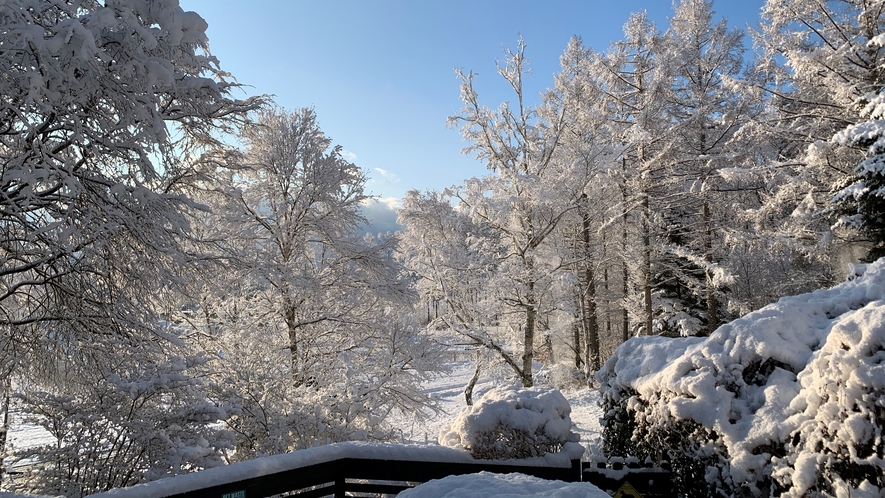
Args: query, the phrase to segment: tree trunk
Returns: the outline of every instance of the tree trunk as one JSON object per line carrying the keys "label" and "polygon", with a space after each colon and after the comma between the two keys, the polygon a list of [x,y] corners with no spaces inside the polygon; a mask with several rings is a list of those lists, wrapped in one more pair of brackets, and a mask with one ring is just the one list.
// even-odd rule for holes
{"label": "tree trunk", "polygon": [[588,309],[585,328],[586,335],[585,339],[588,356],[586,360],[586,364],[590,373],[597,371],[600,367],[599,337],[598,336],[598,322],[596,318],[595,303],[591,305],[588,298]]}
{"label": "tree trunk", "polygon": [[552,335],[548,332],[544,334],[544,343],[546,351],[547,357],[546,362],[551,365],[555,364],[556,362],[552,338]]}
{"label": "tree trunk", "polygon": [[589,320],[588,316],[589,312],[587,308],[587,301],[584,296],[584,287],[582,283],[579,283],[579,287],[580,291],[579,298],[581,317],[581,329],[583,333],[583,344],[584,348],[583,353],[583,362],[585,369],[585,373],[588,377],[592,371],[591,347],[589,330]]}
{"label": "tree trunk", "polygon": [[467,386],[466,386],[464,391],[466,404],[468,406],[473,406],[473,391],[478,380],[480,376],[481,370],[481,352],[477,351],[476,357],[475,370],[473,375]]}
{"label": "tree trunk", "polygon": [[644,335],[649,336],[653,334],[653,319],[651,271],[651,255],[650,226],[649,217],[650,213],[649,204],[649,197],[647,192],[644,192],[642,200],[642,208],[643,210],[642,219],[643,269],[644,279],[643,284],[643,288],[645,319],[645,324]]}
{"label": "tree trunk", "polygon": [[303,381],[299,367],[299,361],[298,334],[296,316],[296,309],[291,305],[287,303],[285,307],[284,314],[287,328],[289,343],[288,348],[290,352],[290,366],[292,378],[295,386],[297,387],[301,385]]}
{"label": "tree trunk", "polygon": [[522,382],[524,387],[533,387],[533,358],[534,336],[536,320],[536,314],[534,294],[534,282],[528,283],[527,303],[525,307],[524,347],[522,371]]}
{"label": "tree trunk", "polygon": [[574,347],[573,349],[574,353],[575,367],[577,370],[581,370],[583,366],[583,362],[581,354],[581,328],[579,325],[579,316],[575,316],[573,323],[573,331]]}
{"label": "tree trunk", "polygon": [[[584,301],[582,298],[582,287],[579,281],[572,289],[573,293],[573,302],[575,306],[575,311],[573,315],[572,329],[573,335],[573,347],[575,366],[577,370],[582,371],[586,363],[582,355],[583,349],[585,346],[582,341],[584,326],[584,318],[585,313],[584,306]],[[573,241],[574,243],[572,248],[573,254],[578,254],[577,243],[577,233]],[[575,275],[580,275],[579,266],[576,261],[573,270]]]}
{"label": "tree trunk", "polygon": [[612,327],[610,309],[610,299],[609,270],[607,260],[607,251],[605,233],[603,233],[602,242],[602,249],[603,253],[601,258],[604,263],[603,272],[603,277],[605,301],[605,308],[604,312],[606,331],[606,337],[611,338],[611,331]]}
{"label": "tree trunk", "polygon": [[630,334],[629,327],[629,313],[627,307],[627,301],[629,293],[629,270],[627,262],[628,246],[628,214],[627,203],[628,199],[627,195],[626,176],[626,158],[622,158],[622,183],[621,187],[622,199],[622,249],[621,253],[622,269],[622,342],[626,342],[629,338]]}
{"label": "tree trunk", "polygon": [[[716,299],[716,292],[713,273],[708,267],[705,271],[706,279],[706,292],[708,323],[708,332],[711,333],[719,327],[718,307]],[[713,263],[712,244],[712,232],[709,205],[705,199],[702,204],[702,209],[704,236],[704,260],[710,263]]]}
{"label": "tree trunk", "polygon": [[600,362],[597,309],[593,267],[590,257],[592,250],[590,238],[590,219],[586,209],[582,214],[582,232],[584,259],[584,285],[585,289],[583,298],[586,304],[585,325],[586,343],[589,357],[585,360],[590,373],[599,370]]}
{"label": "tree trunk", "polygon": [[[622,314],[622,342],[626,342],[630,337],[630,333],[629,312],[625,305],[621,310]],[[629,289],[628,288],[628,269],[625,261],[623,268],[623,292],[624,300],[626,301]]]}
{"label": "tree trunk", "polygon": [[0,486],[3,483],[5,467],[4,460],[4,456],[6,453],[6,445],[9,427],[9,422],[10,398],[9,389],[7,389],[3,397],[3,403],[0,410],[2,410],[3,416],[2,424],[0,424]]}

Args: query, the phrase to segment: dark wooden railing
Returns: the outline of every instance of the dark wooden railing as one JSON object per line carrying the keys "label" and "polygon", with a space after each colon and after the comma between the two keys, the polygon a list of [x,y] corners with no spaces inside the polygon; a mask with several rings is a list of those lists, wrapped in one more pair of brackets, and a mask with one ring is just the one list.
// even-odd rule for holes
{"label": "dark wooden railing", "polygon": [[646,498],[670,497],[670,473],[659,468],[650,469],[602,468],[575,460],[550,463],[541,459],[526,462],[512,461],[502,462],[472,459],[464,452],[439,448],[380,445],[355,445],[351,443],[341,443],[324,447],[220,467],[93,495],[92,498],[154,498],[169,497],[192,498],[259,498],[280,495],[304,498],[343,497],[353,493],[367,493],[393,495],[427,481],[453,475],[473,474],[483,471],[503,474],[516,472],[545,479],[569,482],[588,481],[612,493],[624,488],[625,482]]}
{"label": "dark wooden railing", "polygon": [[491,465],[480,463],[425,462],[394,460],[380,460],[360,458],[344,458],[274,474],[210,487],[171,496],[183,498],[258,498],[282,494],[304,498],[315,498],[327,496],[343,497],[350,492],[395,494],[421,483],[451,475],[471,474],[486,471],[498,473],[508,473],[517,472],[550,480],[579,481],[581,476],[579,460],[572,468],[545,467],[514,465]]}
{"label": "dark wooden railing", "polygon": [[665,461],[658,465],[648,464],[642,468],[637,460],[624,464],[622,457],[613,462],[601,462],[593,464],[588,462],[582,462],[582,481],[591,483],[612,495],[621,490],[620,496],[628,497],[637,495],[646,498],[670,498],[674,496],[669,462]]}

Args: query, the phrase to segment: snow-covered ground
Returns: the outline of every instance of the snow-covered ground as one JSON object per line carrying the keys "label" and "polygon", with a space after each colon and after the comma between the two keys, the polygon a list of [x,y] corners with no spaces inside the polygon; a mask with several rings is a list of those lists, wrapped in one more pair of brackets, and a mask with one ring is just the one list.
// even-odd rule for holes
{"label": "snow-covered ground", "polygon": [[[464,458],[471,458],[465,453],[436,445],[439,432],[450,423],[465,405],[464,390],[473,374],[473,364],[469,360],[451,363],[451,372],[426,383],[423,390],[438,400],[439,409],[420,420],[413,416],[398,415],[391,421],[399,428],[400,440],[408,447],[398,447],[403,451],[415,450],[416,454],[404,457],[422,459],[429,450],[435,460],[453,458],[452,454]],[[497,476],[488,474],[437,481],[421,492],[419,496],[428,496],[425,492],[444,498],[491,496],[552,496],[564,498],[582,496],[608,496],[587,483],[569,484],[557,481],[546,481],[519,474]],[[601,435],[599,399],[598,390],[585,389],[563,392],[570,403],[572,410],[573,431],[581,435],[581,444],[597,443]],[[395,451],[396,447],[377,447],[360,443],[346,444],[297,452],[281,459],[262,459],[281,465],[293,465],[284,458],[331,458],[341,452],[374,454],[385,451]],[[20,448],[53,442],[51,436],[40,427],[15,421],[9,435],[9,442],[16,448]],[[483,394],[495,387],[512,383],[504,370],[489,371],[481,377],[474,390],[474,400],[479,400]],[[192,475],[186,481],[176,480],[177,485],[203,486],[203,479],[218,479],[217,472],[226,473],[230,470],[212,469],[203,477]],[[161,487],[173,483],[157,481],[142,494],[136,493],[132,496],[159,496],[170,490]],[[268,464],[254,461],[254,466],[239,464],[238,472],[257,472],[261,474],[269,472]]]}
{"label": "snow-covered ground", "polygon": [[[392,421],[399,430],[400,443],[435,443],[440,432],[457,414],[465,406],[464,389],[473,374],[473,364],[469,361],[459,361],[451,364],[451,372],[425,384],[424,391],[437,399],[440,411],[436,413],[427,413],[423,420],[410,415],[395,416]],[[599,420],[601,413],[598,403],[599,398],[598,391],[593,388],[562,392],[572,407],[571,418],[576,427],[574,431],[581,436],[581,444],[585,445],[598,444],[601,438],[601,428]],[[15,449],[54,442],[52,438],[42,427],[14,422],[9,435],[9,442]],[[474,400],[478,399],[487,391],[507,381],[504,373],[500,371],[491,371],[481,377],[474,390]]]}
{"label": "snow-covered ground", "polygon": [[7,444],[16,449],[27,448],[40,445],[54,443],[54,438],[42,427],[36,425],[21,423],[20,419],[13,413],[12,420],[8,434]]}

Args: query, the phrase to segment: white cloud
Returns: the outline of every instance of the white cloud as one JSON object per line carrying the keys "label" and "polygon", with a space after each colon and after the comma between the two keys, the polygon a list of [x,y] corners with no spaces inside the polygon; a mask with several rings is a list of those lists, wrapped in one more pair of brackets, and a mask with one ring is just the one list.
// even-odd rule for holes
{"label": "white cloud", "polygon": [[374,172],[375,170],[387,184],[394,184],[399,182],[400,180],[396,175],[386,170],[379,168],[374,168]]}
{"label": "white cloud", "polygon": [[397,215],[396,210],[401,208],[401,199],[391,197],[382,199],[368,199],[362,202],[362,214],[366,217],[369,222],[369,226],[364,230],[369,233],[378,233],[395,232],[402,228],[397,222]]}
{"label": "white cloud", "polygon": [[387,198],[380,198],[375,200],[378,202],[384,204],[391,210],[397,210],[401,208],[402,204],[401,199],[393,197]]}
{"label": "white cloud", "polygon": [[356,161],[357,159],[357,155],[347,150],[342,149],[341,152],[341,156],[347,161],[352,163]]}

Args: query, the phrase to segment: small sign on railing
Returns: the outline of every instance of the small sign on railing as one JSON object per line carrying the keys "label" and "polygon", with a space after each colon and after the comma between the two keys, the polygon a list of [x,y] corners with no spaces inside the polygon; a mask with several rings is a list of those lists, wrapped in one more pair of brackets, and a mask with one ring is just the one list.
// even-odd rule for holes
{"label": "small sign on railing", "polygon": [[244,490],[240,490],[236,491],[225,493],[221,495],[221,498],[246,498],[246,491]]}
{"label": "small sign on railing", "polygon": [[643,498],[633,487],[629,482],[625,482],[617,491],[614,496],[614,498]]}

